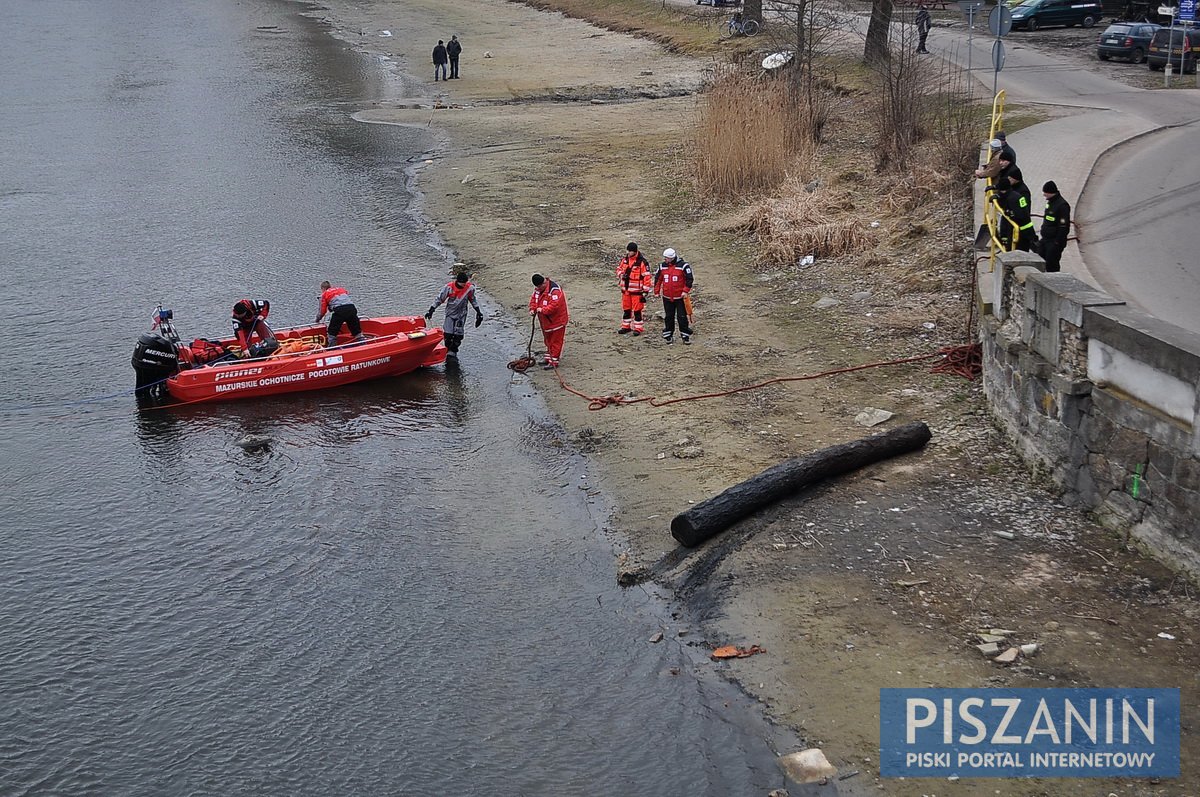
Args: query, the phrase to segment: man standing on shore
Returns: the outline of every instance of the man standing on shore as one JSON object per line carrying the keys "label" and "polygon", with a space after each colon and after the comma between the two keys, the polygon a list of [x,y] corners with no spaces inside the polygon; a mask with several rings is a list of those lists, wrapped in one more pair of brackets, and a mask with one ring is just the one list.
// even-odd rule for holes
{"label": "man standing on shore", "polygon": [[456,35],[452,35],[450,42],[446,46],[446,51],[449,61],[449,79],[459,79],[459,59],[462,49]]}
{"label": "man standing on shore", "polygon": [[447,67],[448,59],[447,50],[443,40],[439,40],[432,53],[432,58],[435,69],[435,82],[437,82],[440,74],[442,80],[447,80]]}
{"label": "man standing on shore", "polygon": [[652,288],[652,277],[648,261],[640,252],[636,243],[630,242],[626,248],[626,253],[618,263],[616,274],[622,297],[622,321],[618,333],[627,334],[631,332],[635,336],[640,336],[644,331],[643,313],[646,301],[646,296]]}
{"label": "man standing on shore", "polygon": [[539,274],[532,274],[534,290],[529,303],[530,316],[536,316],[541,326],[547,353],[543,369],[550,370],[558,367],[569,316],[565,294],[557,283]]}
{"label": "man standing on shore", "polygon": [[673,248],[668,248],[663,253],[663,261],[655,272],[653,280],[653,291],[656,296],[661,295],[663,301],[665,320],[663,339],[667,344],[673,343],[674,332],[677,318],[683,344],[690,344],[691,330],[685,303],[693,286],[694,276],[690,265],[677,255]]}

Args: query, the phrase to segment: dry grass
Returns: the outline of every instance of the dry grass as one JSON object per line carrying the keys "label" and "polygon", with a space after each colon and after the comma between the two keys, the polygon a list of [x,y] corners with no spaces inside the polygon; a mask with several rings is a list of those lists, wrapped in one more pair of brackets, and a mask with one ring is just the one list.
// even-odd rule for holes
{"label": "dry grass", "polygon": [[814,145],[799,122],[803,118],[801,96],[793,84],[785,80],[762,79],[731,67],[718,72],[701,108],[696,128],[694,172],[701,193],[717,199],[744,196],[776,188],[788,174],[804,173]]}
{"label": "dry grass", "polygon": [[808,254],[821,259],[867,250],[873,243],[873,237],[862,219],[854,215],[852,198],[835,190],[805,185],[793,177],[780,189],[779,196],[759,201],[729,222],[727,227],[751,232],[759,242],[757,258],[761,264],[792,265]]}
{"label": "dry grass", "polygon": [[559,12],[567,16],[585,20],[605,29],[653,39],[672,51],[693,54],[748,50],[752,45],[749,36],[725,42],[725,23],[730,14],[724,9],[711,9],[707,7],[687,8],[647,3],[642,0],[511,0],[539,9]]}

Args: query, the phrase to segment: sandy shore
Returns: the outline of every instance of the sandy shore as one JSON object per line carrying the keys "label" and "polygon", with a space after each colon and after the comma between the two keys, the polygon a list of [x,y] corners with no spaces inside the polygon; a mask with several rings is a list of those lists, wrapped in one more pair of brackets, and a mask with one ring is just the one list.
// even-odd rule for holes
{"label": "sandy shore", "polygon": [[[905,365],[774,387],[738,396],[655,408],[645,404],[590,411],[588,402],[561,389],[552,372],[522,376],[543,392],[571,438],[592,457],[618,507],[613,535],[625,550],[613,569],[650,568],[701,616],[706,631],[694,644],[763,644],[769,654],[719,665],[761,699],[770,715],[796,728],[844,771],[861,773],[838,784],[842,793],[929,794],[929,782],[878,780],[878,688],[908,686],[1182,686],[1187,706],[1200,702],[1194,630],[1200,610],[1176,581],[1034,483],[987,419],[978,384]],[[723,209],[695,210],[686,160],[699,89],[714,61],[673,55],[652,42],[501,0],[375,2],[346,0],[312,12],[354,48],[389,56],[413,77],[408,101],[363,110],[362,120],[434,127],[444,134],[445,148],[419,172],[428,214],[444,240],[522,330],[532,272],[547,274],[565,286],[572,313],[560,376],[584,394],[674,397],[936,350],[937,336],[961,314],[962,301],[915,299],[875,269],[849,279],[824,272],[762,272],[754,267],[748,244],[721,230]],[[888,425],[923,419],[935,433],[927,450],[811,490],[687,556],[659,559],[676,551],[667,523],[680,510],[783,459],[868,434],[854,419],[867,406],[895,413]],[[621,313],[613,266],[630,239],[652,257],[670,245],[696,268],[695,342],[665,346],[653,317],[643,338],[616,335]],[[1047,787],[1003,780],[953,783],[953,794],[1183,794],[1152,785],[1057,781]],[[973,650],[980,627],[1013,628],[1015,642],[1038,642],[1039,656],[1002,669]],[[435,42],[453,34],[463,41],[462,80],[434,83],[429,55]],[[1184,781],[1200,782],[1197,740],[1184,732]],[[1172,630],[1179,642],[1168,646],[1145,629]],[[825,293],[843,301],[828,311],[811,307]]]}

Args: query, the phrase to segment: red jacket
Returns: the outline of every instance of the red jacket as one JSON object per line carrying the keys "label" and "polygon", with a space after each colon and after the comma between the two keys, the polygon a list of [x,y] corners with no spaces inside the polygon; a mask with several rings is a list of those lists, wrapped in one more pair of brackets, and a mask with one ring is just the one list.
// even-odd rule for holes
{"label": "red jacket", "polygon": [[552,280],[546,279],[541,286],[535,288],[529,303],[530,311],[536,312],[543,331],[548,332],[554,331],[565,327],[569,319],[566,296],[560,286]]}
{"label": "red jacket", "polygon": [[344,288],[335,286],[324,291],[321,296],[318,316],[318,320],[324,316],[329,309],[330,302],[335,296],[344,295],[348,295],[348,291]]}
{"label": "red jacket", "polygon": [[691,267],[681,257],[677,257],[671,262],[662,262],[654,276],[654,293],[667,299],[678,300],[688,295],[693,285],[694,277]]}

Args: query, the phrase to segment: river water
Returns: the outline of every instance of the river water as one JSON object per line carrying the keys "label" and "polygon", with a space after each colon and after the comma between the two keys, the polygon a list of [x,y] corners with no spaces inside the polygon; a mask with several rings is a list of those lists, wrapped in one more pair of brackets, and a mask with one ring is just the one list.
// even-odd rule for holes
{"label": "river water", "polygon": [[[461,364],[326,393],[255,402],[139,412],[129,395],[84,402],[132,388],[129,352],[159,301],[173,307],[185,337],[224,333],[231,304],[242,295],[269,299],[280,323],[311,319],[321,278],[347,284],[364,314],[421,313],[447,278],[450,263],[413,210],[407,170],[414,156],[437,145],[418,131],[354,123],[350,115],[372,101],[404,96],[406,80],[332,38],[295,5],[275,0],[9,0],[1,36],[5,60],[0,121],[0,262],[9,312],[8,346],[2,348],[0,519],[0,795],[71,794],[756,795],[783,784],[773,756],[781,734],[713,670],[702,649],[675,637],[670,604],[649,592],[616,588],[604,499],[524,378],[513,380],[503,365],[524,343],[485,295],[488,323],[468,333]],[[235,442],[251,432],[273,438],[267,451],[245,452]]]}

